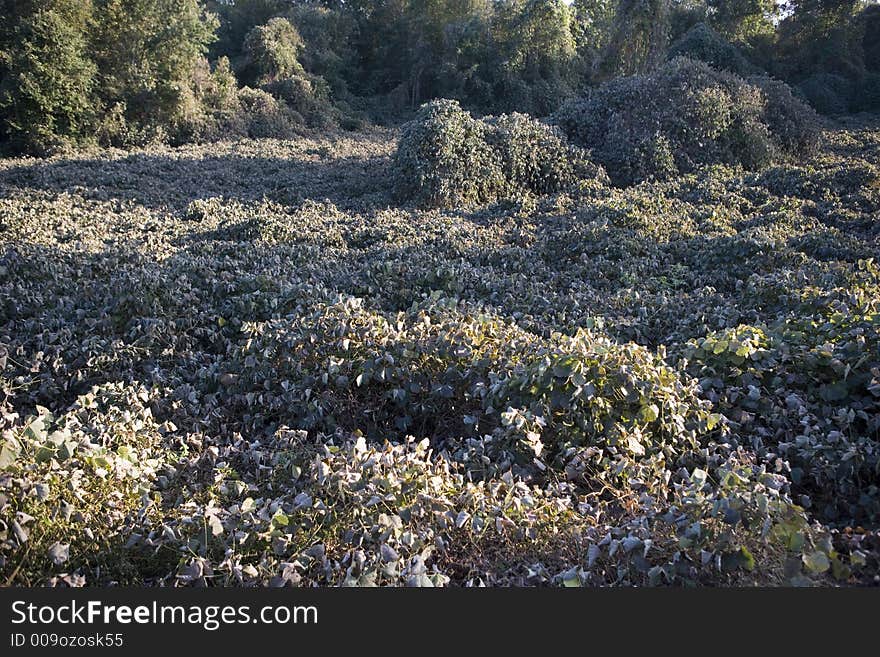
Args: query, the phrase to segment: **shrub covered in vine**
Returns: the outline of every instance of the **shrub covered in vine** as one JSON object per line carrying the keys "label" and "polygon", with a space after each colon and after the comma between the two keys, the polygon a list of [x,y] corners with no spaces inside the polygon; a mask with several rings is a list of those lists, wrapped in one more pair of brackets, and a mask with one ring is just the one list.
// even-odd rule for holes
{"label": "shrub covered in vine", "polygon": [[711,164],[737,165],[749,169],[760,169],[780,159],[808,154],[815,148],[819,133],[815,112],[795,98],[784,84],[767,78],[752,77],[747,80],[727,71],[718,71],[704,63],[678,57],[654,73],[616,79],[587,92],[583,97],[564,106],[555,116],[555,121],[573,143],[591,149],[596,160],[605,167],[615,184],[625,185],[648,179],[665,179]]}
{"label": "shrub covered in vine", "polygon": [[396,191],[398,197],[427,205],[445,207],[486,203],[524,192],[543,194],[568,188],[581,181],[603,181],[605,172],[591,161],[589,151],[570,145],[557,129],[520,114],[475,119],[455,101],[443,100],[423,105],[415,119],[403,128],[394,159]]}

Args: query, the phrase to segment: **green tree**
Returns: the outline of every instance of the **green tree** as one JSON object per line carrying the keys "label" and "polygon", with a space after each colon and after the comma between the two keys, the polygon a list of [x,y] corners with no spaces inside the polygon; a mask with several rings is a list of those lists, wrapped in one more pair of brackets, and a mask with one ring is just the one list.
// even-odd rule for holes
{"label": "green tree", "polygon": [[774,33],[774,20],[778,19],[781,7],[776,0],[706,0],[708,19],[711,26],[730,41],[747,41],[756,36]]}
{"label": "green tree", "polygon": [[874,4],[865,8],[858,16],[856,22],[857,36],[861,45],[863,61],[868,71],[880,72],[880,5]]}
{"label": "green tree", "polygon": [[576,56],[576,44],[574,36],[572,13],[566,3],[561,0],[529,0],[516,7],[511,23],[506,51],[507,58],[513,69],[521,72],[525,79],[533,81],[539,79],[562,76]]}
{"label": "green tree", "polygon": [[577,49],[581,56],[591,62],[601,53],[607,42],[615,12],[616,4],[614,0],[574,0],[571,5],[573,14],[572,32]]}
{"label": "green tree", "polygon": [[27,1],[1,0],[0,5],[6,18],[0,31],[0,129],[3,137],[15,150],[42,154],[66,143],[79,141],[86,134],[93,111],[92,93],[95,69],[87,54],[86,29],[92,8],[89,0],[31,0]]}
{"label": "green tree", "polygon": [[186,100],[193,75],[213,38],[218,23],[215,16],[206,12],[200,0],[95,0],[95,25],[92,37],[92,49],[99,73],[97,89],[104,109],[122,114],[125,122],[131,129],[128,135],[119,135],[112,141],[142,140],[158,136],[178,117]]}
{"label": "green tree", "polygon": [[262,25],[272,18],[280,15],[293,4],[288,0],[206,0],[206,8],[218,17],[217,40],[211,45],[210,56],[212,60],[227,55],[234,67],[242,54],[242,47],[247,33],[257,25]]}
{"label": "green tree", "polygon": [[618,5],[609,32],[608,41],[594,68],[594,79],[601,81],[610,79],[617,76],[623,76],[646,72],[655,69],[664,62],[669,36],[670,14],[670,0],[621,0]]}
{"label": "green tree", "polygon": [[303,41],[297,29],[285,18],[276,17],[271,19],[264,25],[257,26],[250,30],[246,36],[243,47],[246,64],[242,70],[247,72],[243,77],[248,82],[255,82],[259,84],[265,84],[296,75],[303,75],[304,71],[298,59],[304,47]]}

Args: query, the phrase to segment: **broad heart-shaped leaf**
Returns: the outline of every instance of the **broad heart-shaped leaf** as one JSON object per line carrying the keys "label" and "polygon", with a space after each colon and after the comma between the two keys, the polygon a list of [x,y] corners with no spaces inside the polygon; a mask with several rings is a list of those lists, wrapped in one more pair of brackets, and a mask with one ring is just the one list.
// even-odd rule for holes
{"label": "broad heart-shaped leaf", "polygon": [[0,469],[4,469],[12,465],[18,457],[20,453],[20,447],[13,441],[8,439],[0,448]]}
{"label": "broad heart-shaped leaf", "polygon": [[704,485],[708,477],[708,473],[704,470],[699,468],[695,468],[691,474],[691,481],[697,485],[701,486]]}
{"label": "broad heart-shaped leaf", "polygon": [[805,554],[802,558],[805,566],[810,573],[823,573],[828,570],[831,564],[827,555],[820,551],[815,551],[811,553]]}
{"label": "broad heart-shaped leaf", "polygon": [[645,448],[637,438],[632,435],[628,435],[628,446],[634,455],[641,456],[645,454]]}
{"label": "broad heart-shaped leaf", "polygon": [[826,401],[839,401],[847,398],[849,393],[846,383],[842,382],[835,382],[835,383],[824,385],[820,388],[820,397]]}
{"label": "broad heart-shaped leaf", "polygon": [[576,569],[574,568],[562,574],[562,583],[564,587],[581,587],[582,585],[579,575]]}
{"label": "broad heart-shaped leaf", "polygon": [[273,516],[271,520],[274,525],[279,526],[286,526],[289,524],[289,520],[288,516],[279,509]]}
{"label": "broad heart-shaped leaf", "polygon": [[377,586],[377,574],[375,570],[371,570],[361,574],[358,576],[348,573],[342,583],[342,587],[351,587],[372,588]]}
{"label": "broad heart-shaped leaf", "polygon": [[36,450],[34,458],[37,463],[42,463],[47,462],[51,460],[55,454],[55,450],[43,445]]}
{"label": "broad heart-shaped leaf", "polygon": [[640,413],[641,418],[643,422],[648,423],[654,422],[658,419],[660,411],[656,404],[649,404],[642,407]]}
{"label": "broad heart-shaped leaf", "polygon": [[207,523],[213,536],[218,536],[223,534],[224,530],[223,526],[220,520],[215,515],[209,514],[206,518]]}
{"label": "broad heart-shaped leaf", "polygon": [[411,576],[406,580],[406,584],[408,587],[431,588],[435,587],[434,583],[426,573],[422,572],[423,573],[417,573]]}
{"label": "broad heart-shaped leaf", "polygon": [[73,455],[78,443],[68,440],[62,443],[59,447],[57,453],[57,458],[64,460],[71,458]]}
{"label": "broad heart-shaped leaf", "polygon": [[49,417],[41,415],[29,423],[25,429],[25,437],[36,442],[41,442],[45,441],[47,434],[46,424]]}

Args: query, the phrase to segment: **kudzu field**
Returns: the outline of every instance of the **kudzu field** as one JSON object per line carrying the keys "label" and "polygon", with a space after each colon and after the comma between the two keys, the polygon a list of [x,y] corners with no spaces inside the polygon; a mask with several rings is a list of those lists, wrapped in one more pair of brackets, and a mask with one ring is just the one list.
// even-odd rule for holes
{"label": "kudzu field", "polygon": [[378,129],[286,141],[265,139],[0,161],[0,583],[19,586],[335,586],[878,585],[880,563],[880,119],[863,116],[825,123],[817,154],[750,172],[717,164],[672,178],[620,187],[604,182],[543,195],[526,193],[476,206],[425,210],[395,196],[393,162],[399,130]]}

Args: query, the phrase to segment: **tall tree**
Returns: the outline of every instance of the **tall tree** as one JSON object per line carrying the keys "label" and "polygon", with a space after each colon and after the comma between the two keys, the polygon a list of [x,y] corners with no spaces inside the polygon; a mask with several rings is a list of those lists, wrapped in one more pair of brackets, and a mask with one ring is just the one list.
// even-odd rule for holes
{"label": "tall tree", "polygon": [[842,74],[846,76],[857,77],[862,69],[861,48],[852,42],[852,19],[862,4],[859,0],[787,0],[785,7],[786,17],[779,26],[776,51],[775,72],[784,79],[797,79],[817,72]]}
{"label": "tall tree", "polygon": [[755,36],[762,34],[772,34],[774,30],[774,21],[779,19],[782,5],[775,0],[706,0],[707,10],[707,16],[710,24],[723,36],[732,41],[746,41]]}
{"label": "tall tree", "polygon": [[121,109],[127,121],[147,131],[156,130],[173,122],[180,109],[194,71],[212,41],[218,24],[216,17],[207,13],[199,0],[95,0],[96,18],[91,47],[99,70],[98,89],[104,107]]}
{"label": "tall tree", "polygon": [[623,75],[631,75],[655,69],[664,61],[669,37],[670,0],[620,0],[610,30],[608,42],[594,69],[594,79],[600,81]]}
{"label": "tall tree", "polygon": [[92,9],[90,0],[1,0],[0,5],[5,19],[0,30],[0,126],[4,138],[17,150],[44,153],[67,142],[76,141],[88,132],[88,125],[93,113],[92,93],[95,69],[87,54],[86,30]]}

